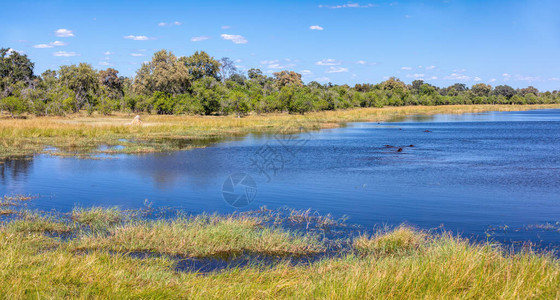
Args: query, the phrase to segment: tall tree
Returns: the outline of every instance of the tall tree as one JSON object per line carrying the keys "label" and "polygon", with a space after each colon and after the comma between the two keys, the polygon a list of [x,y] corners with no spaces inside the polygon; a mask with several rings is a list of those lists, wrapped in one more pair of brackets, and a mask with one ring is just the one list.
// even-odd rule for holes
{"label": "tall tree", "polygon": [[112,68],[109,68],[105,70],[100,70],[98,75],[99,79],[100,85],[104,87],[106,91],[108,97],[112,99],[118,99],[124,96],[123,87],[123,81],[118,75],[118,71]]}
{"label": "tall tree", "polygon": [[234,61],[227,57],[223,57],[220,61],[221,66],[220,67],[220,72],[221,78],[224,82],[229,79],[232,75],[237,74],[237,68],[235,65]]}
{"label": "tall tree", "polygon": [[99,88],[99,81],[97,73],[92,67],[91,65],[84,63],[80,63],[79,65],[61,66],[59,71],[58,71],[60,82],[72,90],[76,96],[76,110],[83,108],[85,104],[89,110],[95,103],[96,94]]}
{"label": "tall tree", "polygon": [[6,96],[11,94],[10,86],[18,82],[22,82],[26,84],[30,84],[33,77],[33,72],[34,64],[28,58],[26,54],[22,54],[10,48],[0,48],[0,91]]}
{"label": "tall tree", "polygon": [[471,87],[471,90],[475,96],[481,97],[485,97],[489,95],[492,90],[492,87],[489,85],[483,83],[479,83],[474,85]]}
{"label": "tall tree", "polygon": [[219,75],[221,65],[219,61],[216,60],[205,52],[203,51],[196,51],[193,55],[186,57],[182,57],[179,59],[187,68],[190,75],[192,76],[193,80],[197,80],[206,77],[213,77],[218,80],[220,80],[220,73]]}
{"label": "tall tree", "polygon": [[291,85],[299,87],[303,86],[303,83],[301,79],[301,74],[299,74],[293,71],[289,71],[285,70],[284,71],[272,73],[275,77],[275,82],[278,88],[280,88],[286,86]]}
{"label": "tall tree", "polygon": [[156,91],[168,93],[174,95],[182,94],[187,92],[191,84],[193,77],[190,73],[188,68],[183,62],[178,60],[172,52],[164,50],[160,50],[154,54],[151,61],[143,64],[137,72],[133,85],[133,90],[138,94],[151,96]]}

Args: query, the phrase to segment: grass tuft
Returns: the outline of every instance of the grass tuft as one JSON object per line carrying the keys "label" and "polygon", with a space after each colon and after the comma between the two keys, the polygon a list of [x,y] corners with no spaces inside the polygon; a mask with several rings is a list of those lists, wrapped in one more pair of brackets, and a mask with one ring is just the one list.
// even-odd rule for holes
{"label": "grass tuft", "polygon": [[71,219],[80,225],[86,226],[93,230],[104,229],[119,223],[124,220],[124,216],[122,212],[116,207],[107,208],[99,207],[92,207],[90,208],[74,208],[71,214]]}
{"label": "grass tuft", "polygon": [[419,250],[426,242],[426,234],[420,231],[405,225],[401,225],[395,229],[390,231],[385,230],[377,233],[372,236],[363,235],[353,240],[353,247],[358,253],[363,254],[389,255],[404,254]]}

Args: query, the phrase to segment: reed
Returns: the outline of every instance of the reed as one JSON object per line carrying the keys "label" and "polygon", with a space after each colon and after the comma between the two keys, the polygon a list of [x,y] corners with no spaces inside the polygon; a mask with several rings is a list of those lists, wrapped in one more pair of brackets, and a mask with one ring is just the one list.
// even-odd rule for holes
{"label": "reed", "polygon": [[[169,254],[215,255],[224,250],[241,249],[274,253],[273,249],[295,253],[313,253],[321,243],[314,236],[265,226],[257,217],[229,216],[205,216],[167,220],[138,220],[112,225],[109,235],[93,235],[81,232],[82,227],[75,227],[76,235],[73,239],[55,238],[40,231],[49,231],[49,226],[3,224],[0,228],[0,295],[10,299],[37,298],[114,298],[275,299],[280,298],[329,299],[457,299],[555,299],[560,297],[560,261],[549,253],[539,253],[530,250],[514,253],[492,244],[476,244],[448,233],[430,234],[405,226],[356,237],[351,245],[352,251],[342,252],[313,263],[295,265],[286,261],[267,267],[254,264],[204,274],[188,271],[176,271],[177,257]],[[130,255],[130,251],[149,251],[159,255],[136,256]],[[36,218],[19,220],[36,224]],[[95,210],[102,213],[108,210]]]}

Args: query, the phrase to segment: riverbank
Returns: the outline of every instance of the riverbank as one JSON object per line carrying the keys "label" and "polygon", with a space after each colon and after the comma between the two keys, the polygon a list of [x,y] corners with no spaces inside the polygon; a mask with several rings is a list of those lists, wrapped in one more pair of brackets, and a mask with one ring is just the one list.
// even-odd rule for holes
{"label": "riverbank", "polygon": [[[327,218],[320,219],[314,230],[295,230],[276,225],[278,220],[269,219],[276,214],[255,214],[180,216],[170,219],[145,218],[144,212],[127,212],[112,208],[78,208],[67,214],[27,211],[16,206],[24,199],[3,199],[2,205],[15,210],[0,226],[0,293],[7,298],[128,298],[132,297],[149,298],[333,298],[337,299],[392,298],[406,299],[429,298],[528,298],[551,299],[560,297],[560,262],[550,254],[541,254],[528,250],[512,254],[494,243],[475,244],[447,233],[429,233],[406,226],[328,241],[321,237],[335,222]],[[193,259],[213,261],[227,259],[234,261],[236,257],[250,257],[244,265],[201,272],[180,267]],[[287,222],[298,223],[303,215],[295,213]],[[276,263],[270,263],[257,257],[273,258]]]}
{"label": "riverbank", "polygon": [[37,117],[29,116],[24,119],[14,119],[6,115],[0,117],[0,159],[26,156],[46,152],[46,147],[50,148],[48,153],[56,155],[86,156],[102,153],[142,153],[183,150],[195,147],[205,147],[207,141],[218,141],[225,138],[240,136],[250,133],[288,133],[303,130],[315,130],[340,126],[347,122],[369,121],[374,122],[382,122],[394,120],[412,115],[453,114],[492,111],[516,111],[552,108],[560,108],[560,105],[451,105],[449,106],[420,106],[373,108],[364,108],[345,110],[316,112],[303,115],[275,114],[252,115],[242,118],[230,116],[181,116],[141,115],[141,124],[131,124],[135,115],[118,114],[111,116],[94,115],[89,117],[86,113],[70,115],[63,117]]}

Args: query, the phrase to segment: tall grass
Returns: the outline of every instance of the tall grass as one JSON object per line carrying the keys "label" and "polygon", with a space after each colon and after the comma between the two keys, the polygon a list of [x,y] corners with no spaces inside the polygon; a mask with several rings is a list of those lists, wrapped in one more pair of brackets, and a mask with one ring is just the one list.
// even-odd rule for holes
{"label": "tall grass", "polygon": [[[430,234],[405,226],[356,237],[348,250],[313,263],[296,265],[286,262],[267,267],[252,265],[204,274],[176,271],[177,260],[171,254],[204,255],[217,256],[223,248],[229,251],[245,250],[275,253],[275,249],[285,253],[287,249],[293,253],[308,253],[320,249],[322,244],[315,237],[264,226],[258,218],[234,216],[203,216],[170,220],[136,220],[110,225],[110,233],[97,235],[88,232],[82,233],[83,227],[73,227],[77,234],[74,238],[66,240],[45,235],[40,229],[48,231],[47,227],[3,224],[0,228],[0,296],[12,299],[33,298],[116,298],[275,299],[279,298],[318,299],[427,299],[554,299],[560,297],[560,261],[550,254],[541,254],[528,250],[518,253],[510,253],[495,245],[478,244],[447,234]],[[150,251],[158,255],[137,257],[127,254],[136,251]],[[97,220],[105,210],[96,209]],[[24,219],[19,221],[34,223],[35,219]]]}

